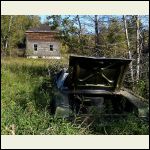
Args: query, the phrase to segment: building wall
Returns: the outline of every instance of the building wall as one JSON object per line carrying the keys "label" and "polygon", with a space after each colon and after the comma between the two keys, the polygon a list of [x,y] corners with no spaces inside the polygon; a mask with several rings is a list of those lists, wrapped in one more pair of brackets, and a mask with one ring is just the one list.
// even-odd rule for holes
{"label": "building wall", "polygon": [[[48,56],[56,56],[54,57],[60,56],[60,41],[56,38],[55,33],[35,33],[31,32],[33,33],[27,33],[26,36],[26,47],[28,56],[36,56],[41,57],[46,56],[50,57]],[[37,44],[37,51],[34,50],[34,44]],[[50,45],[53,45],[53,49],[51,52],[50,48]]]}
{"label": "building wall", "polygon": [[[37,41],[27,41],[27,50],[29,55],[38,56],[60,56],[60,42],[47,42],[43,41],[45,42]],[[37,51],[34,50],[34,44],[37,44]],[[53,45],[53,51],[50,51],[50,45]]]}

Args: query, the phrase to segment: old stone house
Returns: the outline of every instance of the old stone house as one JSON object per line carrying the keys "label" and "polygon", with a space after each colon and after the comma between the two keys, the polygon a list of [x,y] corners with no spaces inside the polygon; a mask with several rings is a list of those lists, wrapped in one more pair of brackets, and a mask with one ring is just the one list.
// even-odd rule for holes
{"label": "old stone house", "polygon": [[41,25],[41,26],[36,28],[32,28],[26,31],[26,49],[27,57],[32,58],[54,58],[59,59],[60,57],[60,48],[61,44],[58,38],[58,35],[59,31],[57,30],[51,30],[50,26],[46,25]]}

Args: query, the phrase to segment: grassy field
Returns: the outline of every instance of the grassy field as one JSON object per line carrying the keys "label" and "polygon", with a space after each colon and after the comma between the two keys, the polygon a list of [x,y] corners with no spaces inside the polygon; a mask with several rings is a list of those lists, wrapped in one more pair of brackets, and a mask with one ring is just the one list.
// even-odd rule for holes
{"label": "grassy field", "polygon": [[1,70],[1,135],[39,135],[69,134],[74,134],[78,135],[85,134],[101,134],[99,135],[108,134],[126,134],[124,135],[133,134],[149,134],[149,127],[148,123],[138,119],[134,116],[129,116],[126,118],[121,118],[118,120],[105,120],[103,117],[92,124],[88,125],[73,123],[66,120],[57,118],[53,118],[49,113],[49,105],[52,98],[53,86],[52,81],[54,80],[48,76],[48,69],[50,69],[52,75],[61,68],[68,65],[66,60],[47,60],[37,59],[15,58],[4,58],[0,60],[2,65]]}

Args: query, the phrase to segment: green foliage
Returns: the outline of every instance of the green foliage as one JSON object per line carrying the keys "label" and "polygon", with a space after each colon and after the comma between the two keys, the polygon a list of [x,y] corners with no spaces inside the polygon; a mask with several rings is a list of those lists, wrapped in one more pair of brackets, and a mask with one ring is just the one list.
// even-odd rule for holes
{"label": "green foliage", "polygon": [[146,87],[147,89],[146,85],[146,81],[142,80],[139,80],[135,85],[133,90],[138,94],[143,97],[145,97],[146,93]]}
{"label": "green foliage", "polygon": [[106,37],[105,36],[105,40],[104,42],[106,46],[102,47],[105,49],[104,54],[107,57],[117,57],[124,56],[125,53],[127,53],[127,47],[126,43],[125,34],[123,29],[123,25],[122,21],[121,21],[116,18],[112,18],[112,19],[109,24],[107,30],[102,31],[101,35],[105,35]]}
{"label": "green foliage", "polygon": [[52,30],[54,30],[59,27],[61,23],[61,18],[62,20],[61,15],[50,15],[52,16],[48,16],[47,19],[48,24],[50,25]]}
{"label": "green foliage", "polygon": [[2,14],[1,19],[1,49],[10,53],[12,53],[12,48],[15,48],[20,46],[21,45],[25,47],[25,31],[31,27],[34,27],[39,26],[40,22],[40,18],[37,16],[30,16],[26,15],[18,16],[20,15],[13,16],[9,16],[7,15],[3,16]]}
{"label": "green foliage", "polygon": [[48,107],[51,99],[52,89],[52,83],[51,78],[47,74],[47,70],[50,66],[54,73],[57,69],[63,66],[63,63],[52,61],[49,64],[49,60],[41,61],[39,60],[25,59],[5,58],[7,59],[2,61],[2,69],[1,73],[2,77],[2,93],[1,97],[2,103],[2,124],[1,122],[2,130],[2,134],[20,134],[18,135],[38,134],[42,135],[43,134],[85,134],[88,132],[82,132],[83,129],[76,126],[67,121],[58,119],[54,119],[49,113]]}
{"label": "green foliage", "polygon": [[100,117],[96,119],[92,127],[91,125],[91,130],[94,130],[95,134],[99,134],[104,135],[102,134],[109,135],[147,135],[149,132],[149,127],[148,122],[146,122],[142,120],[140,120],[135,116],[129,114],[128,116],[124,117],[115,118],[107,117],[109,118]]}
{"label": "green foliage", "polygon": [[[81,23],[81,27],[80,29],[79,22],[77,22],[77,16],[64,16],[64,17],[56,15],[52,15],[48,17],[49,24],[53,27],[55,28],[59,27],[60,31],[61,38],[60,38],[63,44],[67,46],[68,49],[67,52],[82,55],[94,55],[95,51],[98,55],[101,55],[101,51],[102,52],[104,56],[109,57],[116,56],[120,56],[127,52],[127,48],[126,43],[125,34],[123,30],[123,26],[122,22],[115,17],[113,17],[111,21],[107,23],[104,23],[100,21],[97,23],[99,23],[98,27],[100,31],[99,30],[98,36],[99,40],[99,44],[95,50],[95,33],[88,33],[88,27],[85,27],[84,24],[86,25],[86,20],[84,20],[85,16],[79,16]],[[98,15],[99,19],[101,18]],[[82,22],[83,18],[84,22]],[[87,15],[86,18],[88,19]]]}

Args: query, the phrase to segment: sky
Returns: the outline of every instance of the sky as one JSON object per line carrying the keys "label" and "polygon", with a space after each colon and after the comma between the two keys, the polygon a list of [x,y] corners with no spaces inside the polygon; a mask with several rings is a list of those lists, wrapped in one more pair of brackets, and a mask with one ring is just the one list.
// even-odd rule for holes
{"label": "sky", "polygon": [[[148,15],[146,18],[144,18],[141,20],[144,26],[148,26],[149,28],[149,19],[147,20]],[[39,15],[41,19],[41,23],[44,23],[45,19],[46,21],[46,16],[49,16],[47,15]],[[88,29],[91,33],[92,32],[94,31],[92,26],[91,29],[88,25]],[[85,22],[89,22],[85,19],[84,20]],[[122,16],[115,16],[117,17],[121,17],[122,19]],[[82,21],[83,21],[83,20],[82,19]]]}
{"label": "sky", "polygon": [[46,18],[46,15],[40,15],[41,21],[42,24]]}

